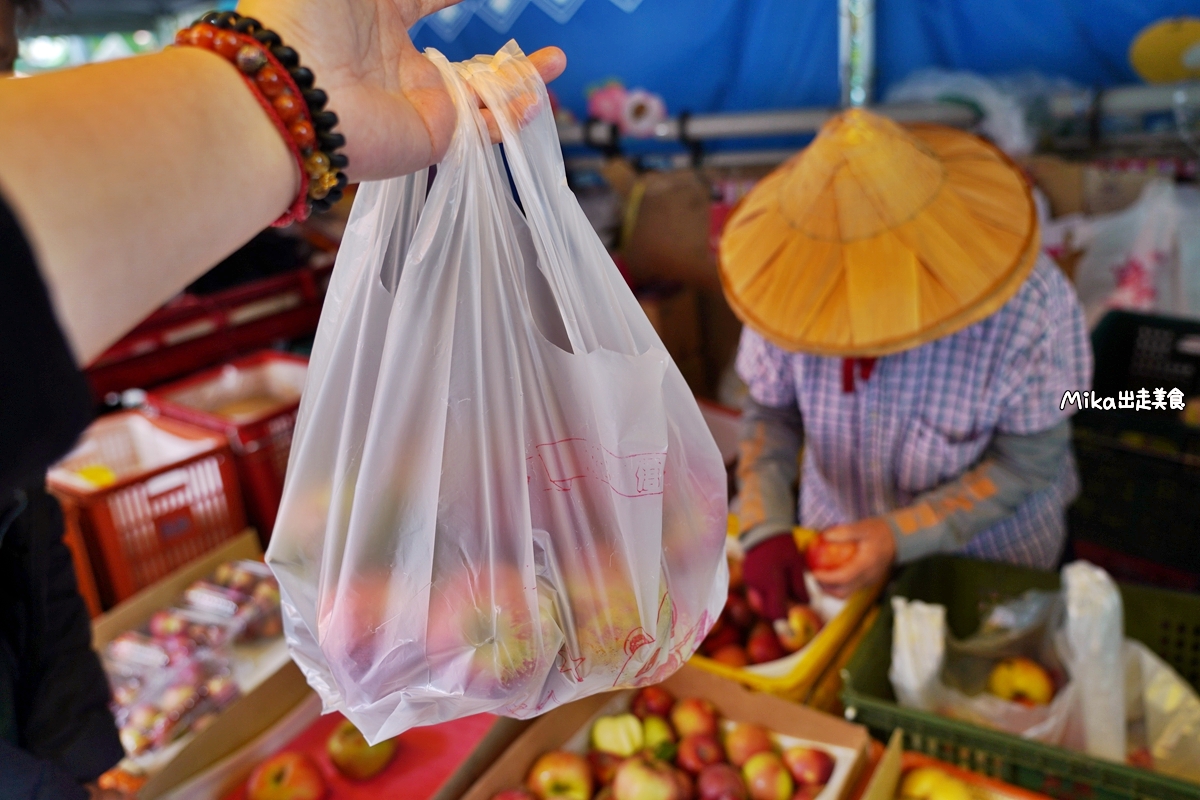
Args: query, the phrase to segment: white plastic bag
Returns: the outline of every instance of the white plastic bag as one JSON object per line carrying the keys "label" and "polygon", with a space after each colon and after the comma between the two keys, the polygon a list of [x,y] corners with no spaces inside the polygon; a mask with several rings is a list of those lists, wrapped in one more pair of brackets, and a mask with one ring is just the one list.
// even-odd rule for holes
{"label": "white plastic bag", "polygon": [[1125,642],[1127,673],[1128,712],[1131,750],[1142,749],[1155,771],[1200,783],[1200,698],[1192,687],[1167,664],[1140,642],[1130,639]]}
{"label": "white plastic bag", "polygon": [[[961,641],[949,634],[943,606],[892,597],[894,614],[892,666],[888,674],[900,704],[1100,756],[1124,759],[1124,711],[1121,601],[1115,585],[1104,571],[1082,561],[1064,567],[1062,592],[1031,591],[993,608],[976,633]],[[1029,657],[1047,669],[1058,687],[1054,697],[1048,705],[1030,706],[1005,700],[986,691],[988,675],[1000,659],[1019,656]]]}
{"label": "white plastic bag", "polygon": [[[485,711],[525,718],[591,693],[660,681],[684,663],[703,639],[725,600],[726,475],[719,451],[684,380],[569,191],[545,87],[514,43],[495,55],[456,66],[429,50],[455,102],[459,124],[426,198],[425,173],[361,187],[343,242],[317,335],[279,514],[266,559],[280,580],[289,648],[328,710],[340,710],[374,743],[409,728]],[[471,88],[493,109],[504,135],[504,154],[522,206],[513,201],[500,150],[490,146]],[[524,114],[531,97],[538,115],[519,132],[513,117]]]}

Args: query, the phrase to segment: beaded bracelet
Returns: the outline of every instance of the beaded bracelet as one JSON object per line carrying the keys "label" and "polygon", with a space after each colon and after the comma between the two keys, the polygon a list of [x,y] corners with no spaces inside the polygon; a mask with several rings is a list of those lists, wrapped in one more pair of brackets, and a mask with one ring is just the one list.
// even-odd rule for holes
{"label": "beaded bracelet", "polygon": [[345,145],[345,138],[332,130],[338,123],[337,115],[324,109],[327,99],[326,92],[314,87],[314,75],[308,68],[301,66],[296,51],[284,45],[277,33],[262,27],[259,21],[228,11],[207,13],[192,25],[179,31],[175,40],[175,45],[200,47],[213,52],[233,63],[258,101],[279,131],[301,170],[301,190],[289,209],[272,224],[278,227],[306,218],[310,213],[326,211],[341,198],[348,181],[343,171],[349,165],[346,155],[336,152]]}

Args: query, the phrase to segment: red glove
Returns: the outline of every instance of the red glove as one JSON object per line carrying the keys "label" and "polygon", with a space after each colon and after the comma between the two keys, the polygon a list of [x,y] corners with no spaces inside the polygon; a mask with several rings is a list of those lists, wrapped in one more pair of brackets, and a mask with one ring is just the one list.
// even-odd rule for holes
{"label": "red glove", "polygon": [[793,603],[807,603],[809,599],[804,581],[805,563],[804,555],[797,547],[790,531],[769,538],[750,548],[746,553],[743,565],[744,579],[747,589],[747,599],[757,612],[771,620],[787,617],[788,607]]}

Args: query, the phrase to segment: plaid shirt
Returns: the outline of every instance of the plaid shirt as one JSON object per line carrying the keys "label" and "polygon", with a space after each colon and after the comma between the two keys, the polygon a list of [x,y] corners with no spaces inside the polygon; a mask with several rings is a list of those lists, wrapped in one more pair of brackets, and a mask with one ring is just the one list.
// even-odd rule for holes
{"label": "plaid shirt", "polygon": [[[1073,412],[1059,407],[1064,392],[1091,388],[1092,355],[1082,310],[1072,287],[1053,263],[1043,256],[1015,296],[989,318],[953,334],[905,352],[879,358],[866,381],[856,370],[852,392],[843,385],[843,359],[783,351],[746,327],[743,331],[736,366],[755,401],[771,408],[797,404],[803,421],[805,443],[799,515],[802,524],[819,529],[884,514],[911,504],[916,497],[960,476],[979,461],[994,434],[1033,434],[1055,426]],[[1029,496],[1013,515],[980,532],[960,552],[966,555],[1045,568],[1055,564],[1065,539],[1065,508],[1078,494],[1078,477],[1073,458],[1068,451],[1051,486]]]}

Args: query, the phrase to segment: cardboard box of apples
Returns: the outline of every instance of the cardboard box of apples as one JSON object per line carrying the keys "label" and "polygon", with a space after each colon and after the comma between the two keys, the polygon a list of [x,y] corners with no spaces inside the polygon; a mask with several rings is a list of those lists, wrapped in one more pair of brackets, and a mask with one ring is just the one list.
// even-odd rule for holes
{"label": "cardboard box of apples", "polygon": [[864,767],[869,738],[864,728],[767,694],[753,693],[739,685],[687,665],[659,686],[599,695],[558,708],[533,723],[464,795],[463,800],[840,800],[846,796]]}

